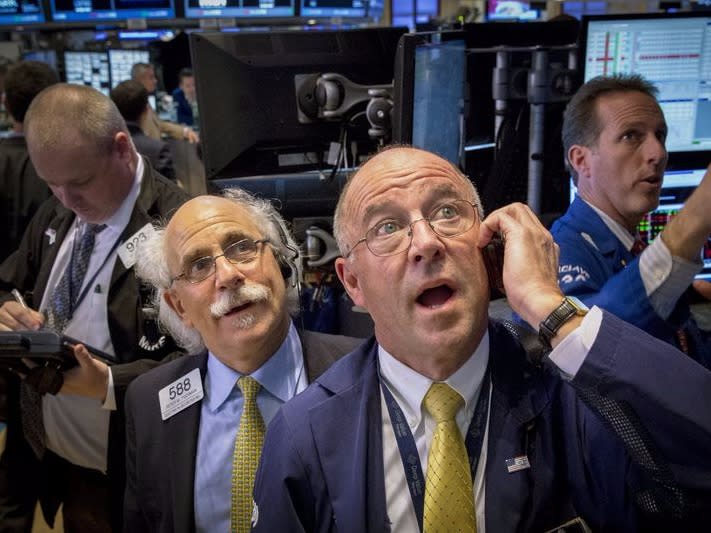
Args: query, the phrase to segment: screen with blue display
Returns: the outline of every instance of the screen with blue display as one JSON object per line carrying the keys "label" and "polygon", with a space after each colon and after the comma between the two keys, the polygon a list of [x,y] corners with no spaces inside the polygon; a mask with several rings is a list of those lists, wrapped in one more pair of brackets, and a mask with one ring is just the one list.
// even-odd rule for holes
{"label": "screen with blue display", "polygon": [[511,21],[514,20],[537,20],[541,15],[540,11],[531,7],[530,2],[507,0],[489,0],[487,3],[487,13],[486,17],[488,21],[505,20]]}
{"label": "screen with blue display", "polygon": [[45,20],[41,0],[0,0],[0,25],[22,25],[36,23],[43,23]]}
{"label": "screen with blue display", "polygon": [[375,9],[382,9],[382,1],[372,0],[301,0],[301,15],[305,17],[330,17],[365,18],[371,16],[371,12]]}
{"label": "screen with blue display", "polygon": [[173,18],[175,14],[173,0],[51,0],[50,5],[53,20],[61,22],[66,21],[106,21],[144,18],[148,19],[159,18]]}
{"label": "screen with blue display", "polygon": [[256,18],[287,17],[295,15],[295,0],[185,0],[185,16],[189,18]]}

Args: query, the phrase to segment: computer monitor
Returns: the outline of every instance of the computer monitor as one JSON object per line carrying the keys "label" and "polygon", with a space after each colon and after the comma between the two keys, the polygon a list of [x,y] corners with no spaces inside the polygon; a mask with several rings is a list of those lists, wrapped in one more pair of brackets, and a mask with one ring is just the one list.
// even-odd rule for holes
{"label": "computer monitor", "polygon": [[54,50],[33,50],[22,53],[22,59],[26,61],[37,61],[45,63],[57,72],[57,52]]}
{"label": "computer monitor", "polygon": [[561,3],[561,12],[575,17],[581,19],[583,15],[599,15],[606,14],[608,7],[606,1],[567,1],[567,0]]}
{"label": "computer monitor", "polygon": [[[191,33],[192,61],[196,82],[205,168],[208,179],[284,174],[314,170],[332,170],[339,167],[336,160],[345,156],[350,167],[377,148],[377,142],[369,137],[370,125],[365,114],[367,101],[363,101],[336,119],[317,118],[315,107],[317,100],[312,83],[326,74],[339,75],[361,86],[392,84],[394,58],[398,40],[405,28],[371,28],[367,29],[328,31],[234,32]],[[334,83],[326,101],[338,100],[343,84]]]}
{"label": "computer monitor", "polygon": [[128,49],[110,49],[108,52],[111,83],[111,88],[113,88],[123,81],[131,79],[131,69],[134,64],[139,63],[150,64],[150,56],[148,50]]}
{"label": "computer monitor", "polygon": [[[676,215],[701,181],[706,171],[705,167],[699,168],[685,168],[670,169],[665,172],[658,208],[644,217],[637,227],[641,238],[647,245],[659,235],[671,218]],[[711,281],[711,237],[706,243],[702,252],[702,259],[704,263],[704,269],[697,275],[697,279],[703,279]],[[570,201],[572,202],[577,192],[571,178],[570,187]]]}
{"label": "computer monitor", "polygon": [[57,22],[75,22],[84,21],[88,22],[101,21],[119,21],[129,19],[151,19],[174,18],[175,12],[173,0],[50,0],[50,9],[53,20]]}
{"label": "computer monitor", "polygon": [[65,51],[64,56],[64,67],[65,79],[67,83],[71,83],[90,86],[100,91],[108,96],[111,88],[110,79],[108,55],[104,52],[76,51]]}
{"label": "computer monitor", "polygon": [[466,68],[466,50],[465,33],[460,31],[405,34],[400,40],[396,57],[393,120],[393,141],[410,144],[437,153],[455,165],[462,164],[464,141],[464,111]]}
{"label": "computer monitor", "polygon": [[225,18],[262,19],[278,17],[290,17],[295,15],[295,4],[297,0],[184,0],[185,18]]}
{"label": "computer monitor", "polygon": [[379,10],[383,2],[374,0],[300,0],[300,14],[302,17],[317,18],[329,18],[333,17],[350,18],[369,18],[371,15],[371,9]]}
{"label": "computer monitor", "polygon": [[711,14],[685,12],[642,15],[609,15],[584,17],[581,36],[582,63],[585,82],[595,76],[619,73],[639,73],[653,83],[660,89],[658,99],[668,124],[667,149],[671,152],[684,152],[711,150],[711,45]]}
{"label": "computer monitor", "polygon": [[532,7],[531,2],[525,1],[501,0],[488,0],[487,3],[486,19],[490,21],[504,20],[509,21],[514,21],[537,20],[541,17],[542,11]]}
{"label": "computer monitor", "polygon": [[42,5],[42,0],[9,0],[0,5],[0,26],[10,26],[34,24],[40,24],[45,22],[45,17]]}

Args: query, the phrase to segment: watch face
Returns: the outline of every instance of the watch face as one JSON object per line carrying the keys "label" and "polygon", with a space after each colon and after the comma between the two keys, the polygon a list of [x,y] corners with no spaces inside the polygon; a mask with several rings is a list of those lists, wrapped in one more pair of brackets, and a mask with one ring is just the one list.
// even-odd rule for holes
{"label": "watch face", "polygon": [[577,315],[583,315],[587,313],[589,309],[582,301],[577,298],[573,296],[567,296],[566,299],[568,303],[574,307]]}

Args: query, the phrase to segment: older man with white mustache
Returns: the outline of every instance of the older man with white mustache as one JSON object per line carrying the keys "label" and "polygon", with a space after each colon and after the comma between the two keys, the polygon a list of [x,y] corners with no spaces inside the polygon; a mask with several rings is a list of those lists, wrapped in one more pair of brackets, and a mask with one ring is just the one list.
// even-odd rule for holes
{"label": "older man with white mustache", "polygon": [[232,190],[223,197],[203,196],[192,199],[179,209],[164,229],[159,229],[141,245],[137,273],[156,287],[156,309],[160,322],[192,356],[182,357],[143,375],[132,384],[127,394],[127,484],[124,516],[126,531],[249,531],[252,511],[252,486],[265,430],[280,405],[301,391],[336,359],[356,346],[358,340],[296,330],[289,313],[297,302],[291,279],[298,275],[295,260],[299,252],[282,219],[268,202],[256,199],[244,191]]}

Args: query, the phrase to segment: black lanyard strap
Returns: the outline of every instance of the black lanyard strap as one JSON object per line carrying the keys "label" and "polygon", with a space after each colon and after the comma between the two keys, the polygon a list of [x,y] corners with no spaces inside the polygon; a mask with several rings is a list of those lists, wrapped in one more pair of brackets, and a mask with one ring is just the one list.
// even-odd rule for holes
{"label": "black lanyard strap", "polygon": [[[403,411],[383,381],[381,376],[380,381],[382,390],[401,457],[402,463],[420,531],[423,532],[423,520],[425,480],[416,444]],[[481,452],[489,414],[490,372],[488,366],[482,382],[480,394],[465,439],[465,444],[470,463],[472,482],[474,481]]]}

